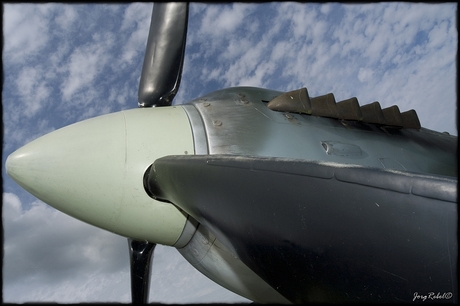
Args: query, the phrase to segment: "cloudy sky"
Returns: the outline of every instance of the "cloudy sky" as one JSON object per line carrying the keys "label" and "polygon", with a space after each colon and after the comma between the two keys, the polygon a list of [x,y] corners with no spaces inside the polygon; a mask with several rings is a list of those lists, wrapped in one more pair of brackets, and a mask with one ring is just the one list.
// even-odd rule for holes
{"label": "cloudy sky", "polygon": [[[361,105],[377,101],[384,107],[397,104],[401,111],[416,109],[423,127],[457,135],[456,61],[458,37],[456,26],[457,3],[438,4],[388,3],[364,4],[308,4],[271,2],[262,4],[191,4],[185,60],[181,86],[174,103],[181,104],[217,89],[233,86],[254,86],[286,91],[307,87],[312,97],[333,92],[337,101],[356,96]],[[137,92],[151,15],[152,3],[71,5],[53,4],[3,4],[3,86],[2,97],[4,130],[2,164],[10,153],[39,136],[78,121],[103,114],[137,107]],[[3,260],[3,302],[53,301],[62,303],[99,301],[130,302],[128,248],[126,239],[75,220],[51,208],[24,191],[6,175],[2,166],[4,255]],[[150,301],[168,303],[242,302],[246,300],[213,283],[190,266],[175,249],[158,245],[154,253]]]}

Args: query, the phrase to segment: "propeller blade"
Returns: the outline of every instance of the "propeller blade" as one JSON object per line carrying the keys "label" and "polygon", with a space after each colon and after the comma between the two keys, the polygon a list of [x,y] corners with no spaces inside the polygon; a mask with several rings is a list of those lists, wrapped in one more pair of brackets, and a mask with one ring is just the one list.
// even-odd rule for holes
{"label": "propeller blade", "polygon": [[131,283],[132,304],[146,304],[148,301],[150,278],[150,268],[153,257],[153,252],[156,244],[145,241],[138,241],[128,238],[130,261]]}
{"label": "propeller blade", "polygon": [[155,160],[146,177],[146,190],[159,200],[168,201],[180,207],[208,229],[230,250],[265,281],[293,303],[317,301],[357,301],[390,302],[396,296],[404,300],[411,300],[413,292],[453,292],[457,286],[455,259],[457,255],[456,215],[457,178],[401,172],[353,165],[278,158],[249,157],[229,155],[191,156],[169,156]]}
{"label": "propeller blade", "polygon": [[[155,3],[153,7],[150,27],[138,93],[138,107],[170,106],[180,84],[185,50],[188,19],[188,3]],[[128,239],[130,250],[131,283],[132,303],[147,303],[149,290],[150,266],[156,244]]]}
{"label": "propeller blade", "polygon": [[138,107],[170,106],[177,91],[180,83],[185,51],[188,17],[188,3],[154,3],[149,33],[139,87],[138,96]]}

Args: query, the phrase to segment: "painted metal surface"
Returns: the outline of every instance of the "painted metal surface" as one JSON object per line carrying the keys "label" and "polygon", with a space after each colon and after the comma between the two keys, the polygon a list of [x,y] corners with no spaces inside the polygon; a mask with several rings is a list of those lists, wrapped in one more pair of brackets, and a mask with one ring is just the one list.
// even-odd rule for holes
{"label": "painted metal surface", "polygon": [[[175,204],[150,199],[144,188],[146,170],[159,158],[175,155],[213,156],[218,155],[265,158],[277,158],[353,166],[362,166],[380,170],[398,170],[410,175],[457,177],[457,137],[424,129],[407,129],[384,127],[370,123],[271,110],[266,105],[283,92],[247,87],[239,87],[213,92],[186,105],[158,108],[145,108],[121,112],[90,119],[48,134],[19,149],[7,158],[7,173],[25,189],[48,204],[80,220],[132,239],[173,246],[179,249],[185,258],[193,264],[199,254],[205,254],[195,267],[226,288],[256,301],[285,302],[281,296],[292,302],[320,300],[332,291],[312,284],[304,295],[292,269],[303,264],[302,257],[328,245],[304,243],[300,250],[285,241],[296,243],[295,239],[279,239],[271,231],[273,227],[299,235],[317,231],[323,226],[333,226],[336,233],[348,233],[343,226],[355,226],[363,217],[374,233],[369,237],[357,236],[353,242],[380,248],[383,243],[372,241],[379,229],[372,227],[372,218],[385,222],[395,216],[390,210],[380,215],[364,205],[375,202],[377,207],[392,207],[400,213],[398,203],[407,204],[398,226],[405,230],[404,223],[408,220],[417,226],[433,228],[438,240],[441,230],[436,222],[444,220],[449,228],[455,223],[452,205],[445,209],[429,211],[435,215],[427,225],[411,217],[410,212],[430,218],[417,208],[412,211],[413,203],[403,191],[380,188],[364,183],[374,179],[369,173],[352,182],[356,190],[352,192],[338,179],[331,185],[307,188],[319,184],[303,174],[301,182],[284,178],[253,177],[242,173],[226,179],[224,170],[204,177],[209,182],[196,189],[193,197],[167,199]],[[203,183],[201,175],[195,171],[191,181],[175,193],[178,198],[194,184]],[[318,271],[329,271],[325,263],[332,258],[315,263],[317,269],[305,272],[323,281]],[[344,301],[341,293],[358,288],[344,287],[333,288],[333,295]],[[327,217],[319,225],[315,214],[303,214],[308,207]],[[365,211],[345,222],[338,219],[353,211]],[[281,252],[282,256],[266,262],[266,252]],[[423,207],[431,207],[430,197],[420,193]],[[300,227],[289,227],[291,221],[303,215]],[[370,272],[359,265],[360,278]],[[217,238],[211,242],[202,238],[206,233]],[[276,277],[267,275],[265,271],[275,268]],[[418,249],[423,249],[422,236],[418,236]],[[248,236],[238,231],[252,227]],[[339,269],[345,262],[338,260],[334,269]],[[362,236],[366,228],[354,228]],[[235,224],[226,231],[219,226]],[[323,183],[329,178],[313,178]],[[360,249],[367,256],[375,253]],[[262,226],[268,226],[268,231],[260,232]],[[162,132],[145,134],[145,130]],[[295,209],[285,210],[294,203]],[[214,183],[221,184],[219,188],[213,188]],[[387,283],[380,283],[379,288],[384,288]],[[278,277],[285,283],[277,284]],[[442,197],[442,184],[438,188]],[[338,188],[334,193],[329,188]],[[284,272],[287,278],[279,277]],[[406,186],[403,179],[400,186]]]}
{"label": "painted metal surface", "polygon": [[[175,203],[202,223],[190,242],[180,252],[186,259],[214,281],[235,292],[256,301],[266,301],[257,296],[248,296],[246,292],[251,292],[251,288],[263,288],[268,284],[278,289],[277,280],[283,282],[284,289],[278,291],[293,302],[306,301],[350,301],[358,298],[341,296],[346,288],[328,288],[312,285],[310,289],[297,285],[298,279],[283,275],[295,275],[295,267],[301,267],[306,262],[284,259],[275,264],[267,262],[265,258],[280,259],[269,254],[281,250],[284,257],[307,255],[278,246],[279,239],[267,234],[274,224],[279,229],[297,231],[297,237],[308,235],[303,228],[291,227],[291,223],[308,211],[326,201],[331,214],[335,216],[334,207],[358,206],[360,202],[369,209],[368,202],[378,208],[404,203],[412,205],[421,196],[425,202],[430,202],[430,195],[422,193],[427,190],[439,190],[438,201],[442,202],[447,194],[442,184],[430,188],[418,187],[411,191],[420,193],[408,200],[407,183],[414,176],[421,175],[425,177],[457,177],[457,162],[456,158],[457,138],[446,134],[427,130],[409,122],[410,128],[390,127],[354,120],[341,120],[288,112],[273,111],[266,105],[284,93],[259,88],[239,87],[210,93],[183,106],[189,117],[194,134],[195,154],[214,156],[218,155],[286,158],[304,161],[315,161],[353,167],[371,167],[379,171],[394,171],[407,174],[387,185],[378,186],[381,182],[372,172],[358,174],[348,183],[358,186],[352,193],[340,182],[317,189],[306,188],[311,182],[300,185],[285,178],[272,183],[278,185],[277,199],[270,191],[271,185],[262,183],[256,186],[265,186],[263,190],[278,200],[270,200],[270,196],[260,197],[259,190],[243,174],[232,179],[247,182],[239,184],[227,179],[223,169],[213,175],[217,181],[221,180],[232,195],[228,195],[223,191],[214,191],[215,185],[211,182],[206,183],[201,180],[203,173],[197,174],[192,179],[204,188],[194,195]],[[228,265],[230,273],[223,275],[217,271],[222,261],[209,246],[219,242],[232,256],[232,264]],[[237,283],[241,267],[250,268],[261,277],[237,288],[230,283]],[[268,227],[258,242],[263,246],[259,254],[253,248],[257,243],[248,237],[257,233],[247,231],[253,222]],[[355,242],[361,245],[374,247],[379,244],[378,229],[373,228],[374,233],[364,237],[357,235]],[[367,220],[365,224],[369,225],[372,218],[378,218],[378,223],[387,222],[386,228],[391,227],[391,219],[387,212],[380,216],[363,213],[361,217]],[[437,239],[440,233],[435,223],[443,218],[437,211],[429,226],[439,232],[428,239]],[[345,226],[357,222],[356,218],[347,219],[345,212],[342,220],[334,220]],[[221,226],[237,222],[231,233],[222,234]],[[321,220],[321,216],[303,216],[304,224],[315,221]],[[212,244],[202,236],[201,230],[217,237]],[[346,188],[323,199],[322,194],[331,193],[331,188]],[[455,235],[450,235],[451,248],[453,257],[458,249],[452,240]],[[324,228],[332,226],[330,216],[324,216]],[[359,251],[366,256],[374,256],[373,250],[366,251],[365,247]],[[286,211],[294,202],[302,211]],[[260,216],[273,213],[273,220],[263,220]],[[197,254],[209,254],[199,260],[199,266],[195,262]],[[367,271],[362,267],[358,267],[363,274],[369,273],[368,278],[376,271]],[[380,300],[396,301],[385,293]],[[450,232],[457,222],[449,217]],[[357,102],[350,98],[349,104],[351,111]],[[349,257],[339,264],[340,259],[331,265],[347,264]],[[380,301],[377,297],[366,296],[369,301]],[[349,119],[361,119],[358,115],[350,114]],[[456,211],[456,203],[449,206],[451,212]],[[323,297],[334,291],[332,300]],[[250,206],[254,211],[248,212],[242,207]],[[393,206],[395,215],[402,207]],[[381,289],[392,284],[379,283]],[[456,193],[448,199],[455,203]],[[284,223],[277,216],[285,214]],[[328,263],[316,261],[317,267]],[[246,229],[245,233],[235,232],[240,229]],[[276,271],[267,278],[268,271]],[[406,199],[400,199],[401,194],[406,194]],[[322,278],[312,273],[309,277]],[[183,183],[184,189],[192,183]],[[175,194],[180,194],[186,190],[178,190]],[[298,242],[286,238],[294,245]],[[295,187],[308,191],[299,192]],[[392,235],[393,230],[383,235]],[[236,244],[232,239],[241,239]],[[451,190],[457,184],[450,184]],[[343,227],[339,232],[347,232]],[[200,210],[201,215],[196,213],[196,209]],[[400,221],[406,217],[406,211]],[[394,243],[401,245],[401,240]],[[340,200],[348,197],[347,201]],[[352,230],[347,233],[353,235]]]}
{"label": "painted metal surface", "polygon": [[242,262],[234,253],[229,251],[216,237],[207,230],[204,226],[200,225],[194,235],[191,241],[184,247],[178,249],[181,255],[194,267],[213,281],[230,290],[253,301],[257,301],[261,303],[274,303],[289,304],[290,302],[270,286],[262,279]]}
{"label": "painted metal surface", "polygon": [[151,172],[149,181],[159,199],[167,200],[182,208],[204,226],[229,250],[269,285],[293,303],[324,302],[412,302],[415,292],[443,292],[451,295],[445,302],[454,303],[458,300],[456,266],[458,253],[457,230],[457,179],[352,165],[278,158],[249,157],[230,155],[209,155],[205,156],[171,156],[156,160]]}
{"label": "painted metal surface", "polygon": [[[14,152],[7,158],[6,167],[8,175],[27,191],[51,206],[75,218],[120,235],[141,241],[145,240],[166,245],[174,245],[182,233],[187,219],[186,215],[170,204],[152,200],[145,192],[143,184],[143,176],[145,171],[156,158],[173,154],[193,154],[194,149],[192,133],[188,117],[181,107],[135,109],[114,113],[86,120],[58,130],[39,138]],[[162,132],[145,134],[145,130]]]}
{"label": "painted metal surface", "polygon": [[330,93],[318,97],[310,98],[306,87],[300,89],[284,93],[269,102],[266,106],[273,110],[285,112],[301,113],[311,115],[340,119],[360,121],[366,123],[372,123],[394,127],[420,129],[421,127],[418,117],[414,109],[401,113],[397,105],[395,105],[382,109],[379,102],[374,102],[366,105],[360,106],[356,97],[341,101],[336,102],[334,95]]}
{"label": "painted metal surface", "polygon": [[[210,154],[229,154],[251,156],[282,157],[312,160],[319,160],[381,168],[396,166],[412,172],[452,176],[457,176],[457,137],[432,131],[424,128],[414,129],[381,126],[357,121],[320,117],[304,114],[280,112],[269,109],[267,105],[272,99],[283,94],[277,91],[247,87],[238,87],[214,92],[190,102],[198,111],[203,119]],[[353,147],[361,149],[361,154],[329,154],[322,144],[335,142],[349,148]],[[380,162],[384,159],[385,163]]]}

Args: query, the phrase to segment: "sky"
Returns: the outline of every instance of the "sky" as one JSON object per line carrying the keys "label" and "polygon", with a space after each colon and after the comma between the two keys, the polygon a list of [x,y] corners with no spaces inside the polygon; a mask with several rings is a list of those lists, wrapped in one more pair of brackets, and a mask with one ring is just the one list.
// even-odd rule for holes
{"label": "sky", "polygon": [[[51,301],[62,303],[97,302],[130,302],[128,245],[126,239],[74,219],[50,207],[23,190],[5,174],[4,163],[10,153],[34,139],[67,125],[99,115],[137,107],[137,93],[150,22],[152,3],[104,4],[3,4],[3,81],[2,94],[3,128],[2,174],[3,182],[3,302],[17,303]],[[456,89],[458,32],[456,27],[457,3],[432,4],[397,2],[363,4],[274,2],[260,3],[219,4],[191,3],[190,8],[186,52],[181,84],[173,104],[182,104],[218,89],[236,86],[251,86],[286,91],[307,87],[310,97],[333,93],[337,101],[357,97],[361,105],[377,101],[384,107],[398,105],[401,111],[415,109],[424,128],[457,135],[457,96]],[[173,303],[250,302],[245,299],[215,284],[193,268],[174,248],[158,245],[154,253],[149,302]]]}

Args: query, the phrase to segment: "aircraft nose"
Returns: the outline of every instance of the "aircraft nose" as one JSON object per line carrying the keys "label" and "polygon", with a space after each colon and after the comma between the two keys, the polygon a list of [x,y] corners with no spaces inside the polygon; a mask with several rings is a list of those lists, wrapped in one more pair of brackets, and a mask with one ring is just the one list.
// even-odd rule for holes
{"label": "aircraft nose", "polygon": [[114,113],[86,120],[55,131],[43,136],[20,148],[8,157],[5,165],[7,174],[23,188],[44,202],[71,216],[93,225],[130,238],[168,245],[173,245],[182,233],[187,217],[171,204],[155,201],[146,194],[143,185],[143,176],[145,171],[154,160],[163,156],[179,154],[193,154],[193,144],[191,128],[187,116],[181,107],[165,107],[163,108],[136,109]]}

